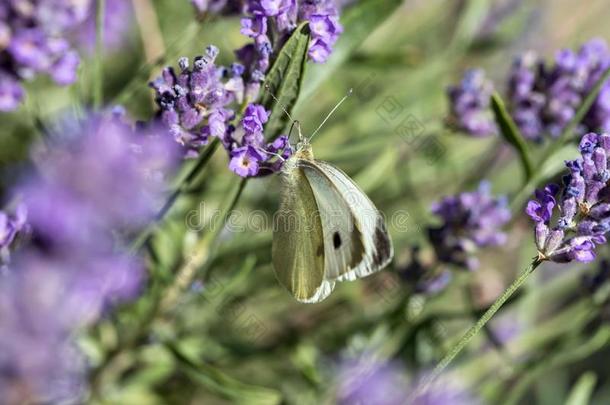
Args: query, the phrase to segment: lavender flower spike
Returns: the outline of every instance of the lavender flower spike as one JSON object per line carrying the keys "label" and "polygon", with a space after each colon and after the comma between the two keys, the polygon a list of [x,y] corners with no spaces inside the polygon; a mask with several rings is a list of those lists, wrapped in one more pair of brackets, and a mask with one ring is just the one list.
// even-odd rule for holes
{"label": "lavender flower spike", "polygon": [[480,248],[501,245],[506,239],[506,235],[500,230],[510,219],[510,214],[505,197],[496,198],[491,195],[489,183],[483,181],[477,191],[447,197],[432,206],[432,212],[441,218],[442,226],[428,228],[429,238],[436,252],[437,257],[440,262],[452,264],[472,270],[478,268],[477,252]]}
{"label": "lavender flower spike", "polygon": [[610,135],[590,133],[583,136],[580,143],[581,158],[565,162],[570,173],[564,176],[562,189],[555,185],[550,185],[536,192],[534,200],[528,202],[526,212],[536,224],[535,229],[535,237],[540,259],[563,263],[574,261],[589,262],[595,259],[595,246],[606,242],[606,235],[610,228],[610,195],[607,183],[610,179],[610,172],[607,158],[610,151]]}
{"label": "lavender flower spike", "polygon": [[461,82],[458,86],[452,86],[447,90],[450,106],[450,115],[448,119],[450,125],[475,137],[483,137],[497,133],[497,129],[493,117],[490,106],[490,100],[493,90],[493,86],[489,80],[485,78],[484,71],[477,69],[473,69],[466,72]]}

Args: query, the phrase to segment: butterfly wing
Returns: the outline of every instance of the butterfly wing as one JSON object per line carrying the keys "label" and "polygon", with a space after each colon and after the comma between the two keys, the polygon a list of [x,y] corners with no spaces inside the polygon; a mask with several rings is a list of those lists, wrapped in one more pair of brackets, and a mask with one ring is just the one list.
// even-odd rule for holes
{"label": "butterfly wing", "polygon": [[325,279],[325,256],[322,224],[312,187],[300,167],[288,167],[283,171],[281,176],[283,183],[280,206],[275,218],[272,248],[272,258],[275,274],[280,283],[299,301],[308,303],[319,302],[328,296],[334,287],[334,282]]}
{"label": "butterfly wing", "polygon": [[298,165],[308,179],[320,213],[325,250],[325,279],[331,281],[353,280],[366,276],[382,269],[390,262],[393,256],[393,247],[386,229],[384,218],[364,192],[341,170],[326,162],[309,160],[299,160]]}

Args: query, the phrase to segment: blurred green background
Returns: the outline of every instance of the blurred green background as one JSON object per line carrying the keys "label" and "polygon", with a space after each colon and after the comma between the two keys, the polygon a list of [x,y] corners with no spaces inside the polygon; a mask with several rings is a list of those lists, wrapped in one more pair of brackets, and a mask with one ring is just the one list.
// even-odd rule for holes
{"label": "blurred green background", "polygon": [[[122,308],[88,333],[81,343],[92,360],[95,369],[92,402],[130,404],[335,403],[342,362],[368,354],[381,361],[398,361],[408,379],[428,371],[535,255],[531,224],[517,206],[506,245],[483,253],[480,270],[470,273],[455,271],[451,285],[436,297],[414,294],[398,273],[410,263],[410,247],[417,243],[429,257],[425,227],[436,222],[429,212],[430,203],[446,195],[476,188],[480,180],[490,179],[494,193],[512,195],[520,189],[522,175],[517,156],[496,137],[476,139],[444,129],[447,85],[457,82],[467,67],[483,67],[495,83],[503,83],[513,56],[531,48],[550,58],[561,47],[576,47],[591,37],[610,38],[610,4],[607,0],[487,1],[352,1],[341,14],[345,30],[329,63],[308,66],[301,95],[294,113],[303,124],[305,134],[311,132],[350,87],[355,91],[313,142],[315,157],[333,163],[351,175],[387,217],[396,253],[394,263],[386,270],[357,282],[339,284],[329,298],[316,306],[299,304],[276,283],[271,266],[271,230],[268,224],[279,202],[279,182],[276,176],[248,181],[231,217],[231,224],[244,226],[242,230],[222,228],[218,213],[225,209],[240,181],[227,168],[227,157],[220,147],[196,182],[169,213],[150,246],[151,278],[144,298]],[[581,276],[597,266],[544,264],[490,325],[502,340],[496,347],[488,333],[481,333],[450,367],[447,377],[457,380],[482,403],[579,403],[610,404],[609,326],[607,320],[606,291],[591,297],[580,290]],[[123,48],[105,57],[106,104],[123,104],[134,118],[148,121],[154,113],[153,94],[146,85],[165,63],[175,65],[178,56],[198,56],[209,43],[220,47],[220,63],[231,63],[234,49],[245,43],[237,18],[219,17],[197,22],[188,2],[153,1],[153,20],[134,21],[132,35]],[[57,88],[43,79],[28,84],[27,104],[15,113],[1,115],[0,140],[1,187],[4,194],[16,178],[17,169],[29,160],[28,148],[58,116],[86,109],[91,99],[92,60],[84,60],[79,82],[68,89]],[[178,270],[188,265],[194,245],[205,260],[194,268],[196,281],[169,312],[153,318],[147,316],[168,291]],[[186,229],[185,218],[194,212],[203,229]],[[400,129],[405,120],[413,125],[407,134]],[[576,149],[566,148],[565,157],[573,156]],[[153,63],[161,55],[164,63]]]}

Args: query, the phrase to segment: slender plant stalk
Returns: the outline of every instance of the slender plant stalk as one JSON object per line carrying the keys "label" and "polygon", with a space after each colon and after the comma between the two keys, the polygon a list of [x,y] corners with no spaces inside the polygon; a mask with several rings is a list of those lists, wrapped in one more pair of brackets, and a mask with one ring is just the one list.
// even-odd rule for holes
{"label": "slender plant stalk", "polygon": [[210,247],[222,229],[224,224],[235,207],[245,187],[247,181],[243,178],[236,187],[232,190],[227,204],[223,204],[225,207],[220,218],[221,222],[212,224],[212,228],[204,236],[200,238],[191,251],[190,255],[186,255],[183,265],[178,271],[173,284],[169,288],[162,298],[160,306],[160,313],[164,314],[170,311],[175,305],[181,294],[192,282],[199,268],[205,264],[209,257]]}
{"label": "slender plant stalk", "polygon": [[105,5],[105,0],[97,0],[96,7],[96,47],[94,80],[93,99],[94,108],[99,109],[103,103],[103,68],[104,34],[104,20],[106,4]]}
{"label": "slender plant stalk", "polygon": [[437,365],[431,373],[422,382],[412,396],[415,397],[426,390],[430,384],[434,382],[457,356],[488,322],[503,305],[525,282],[529,276],[542,262],[539,258],[535,258],[529,266],[505,291],[464,335],[460,340],[445,356]]}
{"label": "slender plant stalk", "polygon": [[151,0],[132,0],[133,7],[140,34],[146,60],[147,64],[151,64],[163,57],[166,53],[165,46],[159,23],[154,5]]}

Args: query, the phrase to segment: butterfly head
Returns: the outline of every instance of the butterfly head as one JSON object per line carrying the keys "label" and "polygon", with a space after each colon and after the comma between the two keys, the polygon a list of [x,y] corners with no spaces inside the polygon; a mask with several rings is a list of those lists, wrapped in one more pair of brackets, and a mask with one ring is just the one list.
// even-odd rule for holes
{"label": "butterfly head", "polygon": [[296,150],[294,156],[300,159],[313,159],[313,152],[311,144],[308,138],[303,138],[297,143]]}

